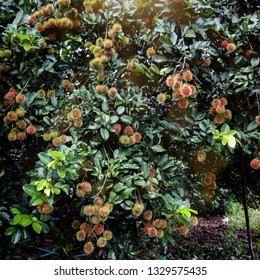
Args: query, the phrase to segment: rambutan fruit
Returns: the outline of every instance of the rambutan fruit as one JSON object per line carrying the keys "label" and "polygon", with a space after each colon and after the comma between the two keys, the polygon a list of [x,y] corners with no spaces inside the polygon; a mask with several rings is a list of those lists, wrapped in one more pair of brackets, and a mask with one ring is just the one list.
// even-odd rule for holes
{"label": "rambutan fruit", "polygon": [[232,114],[231,110],[226,110],[224,113],[225,119],[228,121],[232,119]]}
{"label": "rambutan fruit", "polygon": [[118,135],[121,131],[122,129],[122,128],[121,124],[117,123],[114,125],[115,131]]}
{"label": "rambutan fruit", "polygon": [[221,43],[221,47],[224,48],[226,48],[229,43],[227,40],[223,40]]}
{"label": "rambutan fruit", "polygon": [[149,57],[151,57],[155,55],[156,53],[154,49],[155,48],[148,48],[146,52],[146,55]]}
{"label": "rambutan fruit", "polygon": [[228,43],[226,47],[227,51],[232,52],[234,52],[236,49],[236,45],[233,43],[229,43],[229,45]]}
{"label": "rambutan fruit", "polygon": [[97,76],[97,80],[100,81],[104,81],[105,80],[105,76],[104,73],[99,73]]}
{"label": "rambutan fruit", "polygon": [[12,111],[10,111],[7,115],[11,123],[12,122],[17,120],[17,116],[16,112]]}
{"label": "rambutan fruit", "polygon": [[189,101],[186,99],[182,99],[178,101],[178,106],[181,108],[187,108],[189,105]]}
{"label": "rambutan fruit", "polygon": [[107,55],[103,54],[102,56],[101,54],[101,62],[103,63],[107,63],[109,61],[109,57]]}
{"label": "rambutan fruit", "polygon": [[55,96],[55,90],[49,90],[47,93],[47,97],[50,98]]}
{"label": "rambutan fruit", "polygon": [[148,236],[152,238],[157,236],[157,229],[154,227],[150,227],[150,228],[147,233],[148,233]]}
{"label": "rambutan fruit", "polygon": [[60,135],[59,139],[60,138],[62,144],[66,143],[68,140],[67,136],[65,135]]}
{"label": "rambutan fruit", "polygon": [[129,143],[130,145],[134,145],[136,142],[136,140],[134,136],[133,135],[129,137]]}
{"label": "rambutan fruit", "polygon": [[20,95],[19,93],[16,97],[16,103],[23,103],[26,99],[25,95],[20,93]]}
{"label": "rambutan fruit", "polygon": [[36,127],[33,125],[29,125],[26,130],[26,132],[30,135],[32,135],[36,133]]}
{"label": "rambutan fruit", "polygon": [[182,75],[183,80],[187,81],[188,82],[193,80],[193,75],[191,71],[184,71]]}
{"label": "rambutan fruit", "polygon": [[52,130],[51,129],[50,134],[52,138],[58,137],[59,134],[57,130]]}
{"label": "rambutan fruit", "polygon": [[85,5],[85,11],[88,15],[88,13],[93,13],[93,8],[91,6],[87,5],[86,7]]}
{"label": "rambutan fruit", "polygon": [[140,142],[142,138],[141,133],[137,132],[136,131],[133,135],[136,141],[136,142]]}
{"label": "rambutan fruit", "polygon": [[108,240],[108,241],[112,239],[113,235],[111,231],[106,230],[106,231],[103,232],[103,237]]}
{"label": "rambutan fruit", "polygon": [[121,135],[119,138],[119,142],[124,145],[128,145],[129,143],[129,136],[125,135]]}
{"label": "rambutan fruit", "polygon": [[15,133],[10,132],[8,135],[8,140],[11,141],[16,141],[17,139],[17,134]]}
{"label": "rambutan fruit", "polygon": [[102,206],[99,210],[99,212],[98,212],[101,217],[106,217],[110,214],[110,210],[105,206]]}
{"label": "rambutan fruit", "polygon": [[113,29],[109,29],[108,32],[108,37],[112,39],[116,36],[117,32]]}
{"label": "rambutan fruit", "polygon": [[151,225],[147,224],[146,226],[145,224],[144,230],[147,234],[151,228]]}
{"label": "rambutan fruit", "polygon": [[254,53],[250,50],[249,50],[245,52],[245,54],[247,57],[251,57],[253,54]]}
{"label": "rambutan fruit", "polygon": [[221,104],[221,105],[226,106],[228,103],[227,99],[223,97],[219,99],[219,100]]}
{"label": "rambutan fruit", "polygon": [[225,107],[222,105],[218,105],[216,108],[217,115],[218,114],[223,114],[225,111]]}
{"label": "rambutan fruit", "polygon": [[211,64],[211,59],[210,58],[206,58],[204,61],[204,65],[206,66],[210,66]]}
{"label": "rambutan fruit", "polygon": [[258,125],[260,125],[260,115],[259,115],[255,117],[255,120]]}
{"label": "rambutan fruit", "polygon": [[157,232],[156,237],[159,238],[163,238],[164,234],[164,230],[160,229],[157,229]]}
{"label": "rambutan fruit", "polygon": [[122,30],[122,25],[121,24],[117,22],[118,23],[113,24],[112,29],[117,32],[123,31]]}
{"label": "rambutan fruit", "polygon": [[157,96],[157,101],[160,103],[164,103],[165,102],[167,97],[166,98],[166,94],[162,93],[159,93]]}
{"label": "rambutan fruit", "polygon": [[78,108],[74,108],[71,112],[71,116],[75,119],[82,117],[81,116],[81,110]]}
{"label": "rambutan fruit", "polygon": [[76,230],[77,229],[79,229],[80,223],[78,220],[73,220],[71,224],[71,227]]}
{"label": "rambutan fruit", "polygon": [[214,123],[219,125],[224,123],[225,121],[225,117],[221,114],[220,114],[216,115],[216,117],[214,119]]}
{"label": "rambutan fruit", "polygon": [[194,226],[198,225],[198,218],[196,216],[192,216],[190,219],[190,224],[189,222],[190,226]]}
{"label": "rambutan fruit", "polygon": [[84,241],[86,238],[86,232],[82,230],[79,230],[76,234],[76,239],[79,241]]}
{"label": "rambutan fruit", "polygon": [[162,229],[166,229],[168,226],[168,224],[166,220],[162,219],[161,222],[161,227]]}
{"label": "rambutan fruit", "polygon": [[24,141],[26,138],[27,137],[25,132],[19,132],[17,136],[17,140],[22,141]]}
{"label": "rambutan fruit", "polygon": [[252,169],[256,170],[260,169],[260,159],[258,158],[253,158],[255,159],[251,160],[250,165]]}
{"label": "rambutan fruit", "polygon": [[82,119],[78,119],[73,121],[73,125],[75,128],[79,128],[83,126],[83,122]]}
{"label": "rambutan fruit", "polygon": [[90,194],[92,190],[91,184],[88,182],[84,182],[80,183],[82,189],[88,194]]}
{"label": "rambutan fruit", "polygon": [[3,119],[4,123],[10,124],[8,123],[10,123],[10,119],[8,115],[6,115]]}
{"label": "rambutan fruit", "polygon": [[49,214],[53,212],[53,206],[52,205],[44,204],[42,208],[42,213],[47,214]]}
{"label": "rambutan fruit", "polygon": [[203,150],[199,150],[197,154],[197,160],[202,163],[203,162],[206,160],[207,155],[205,151]]}
{"label": "rambutan fruit", "polygon": [[81,189],[76,189],[76,196],[80,198],[85,197],[86,193]]}
{"label": "rambutan fruit", "polygon": [[104,232],[104,228],[103,225],[99,224],[100,225],[96,225],[94,228],[94,232],[97,234],[95,235],[100,235]]}
{"label": "rambutan fruit", "polygon": [[210,186],[212,183],[212,179],[210,178],[204,178],[202,181],[203,184],[207,186]]}
{"label": "rambutan fruit", "polygon": [[175,80],[174,81],[174,77],[170,75],[170,77],[169,75],[166,79],[166,84],[168,87],[172,87],[173,84]]}
{"label": "rambutan fruit", "polygon": [[56,147],[58,147],[62,145],[62,141],[60,137],[54,137],[52,141],[52,144]]}
{"label": "rambutan fruit", "polygon": [[217,188],[217,185],[215,181],[214,180],[210,186],[210,188],[214,190],[215,189]]}
{"label": "rambutan fruit", "polygon": [[212,115],[216,115],[217,113],[215,106],[214,108],[213,106],[210,110],[210,114]]}
{"label": "rambutan fruit", "polygon": [[190,86],[191,85],[185,84],[184,83],[181,87],[181,89],[180,89],[183,94],[185,97],[190,97],[188,96],[192,95],[192,90]]}
{"label": "rambutan fruit", "polygon": [[41,90],[38,90],[37,95],[38,98],[45,98],[46,94],[44,90],[43,89],[39,89]]}
{"label": "rambutan fruit", "polygon": [[105,41],[104,39],[103,46],[105,49],[109,49],[113,47],[113,41],[109,39],[106,39]]}
{"label": "rambutan fruit", "polygon": [[160,219],[157,219],[153,221],[153,226],[158,229],[162,227],[161,226],[162,224]]}
{"label": "rambutan fruit", "polygon": [[71,85],[70,84],[69,80],[63,80],[62,82],[62,86],[63,88],[67,88]]}
{"label": "rambutan fruit", "polygon": [[99,215],[94,215],[90,217],[90,222],[95,225],[99,224],[101,220]]}
{"label": "rambutan fruit", "polygon": [[118,91],[117,90],[115,87],[113,87],[108,90],[108,95],[110,98],[114,98],[116,95]]}
{"label": "rambutan fruit", "polygon": [[143,216],[144,220],[149,221],[151,220],[153,216],[153,212],[150,210],[148,210],[144,212]]}
{"label": "rambutan fruit", "polygon": [[91,254],[94,250],[95,248],[92,242],[88,242],[84,244],[84,252],[87,254]]}
{"label": "rambutan fruit", "polygon": [[130,126],[126,126],[126,128],[124,130],[124,134],[129,136],[133,134],[133,128]]}
{"label": "rambutan fruit", "polygon": [[97,240],[97,245],[100,249],[101,248],[105,247],[107,243],[107,239],[103,237],[99,237]]}
{"label": "rambutan fruit", "polygon": [[92,42],[87,41],[84,45],[85,48],[89,48],[93,45]]}
{"label": "rambutan fruit", "polygon": [[94,207],[92,205],[88,205],[84,207],[84,213],[88,216],[90,216],[94,214]]}
{"label": "rambutan fruit", "polygon": [[187,235],[189,231],[189,228],[185,227],[181,227],[179,230],[180,234],[183,235]]}
{"label": "rambutan fruit", "polygon": [[104,202],[102,198],[98,196],[99,197],[95,197],[93,200],[93,204],[96,206],[103,206]]}
{"label": "rambutan fruit", "polygon": [[141,215],[144,209],[144,204],[139,202],[138,202],[136,203],[135,203],[132,209],[132,211],[134,215],[139,215],[137,216]]}
{"label": "rambutan fruit", "polygon": [[90,228],[90,225],[88,223],[84,222],[85,223],[80,224],[79,228],[81,229],[79,230],[82,230],[86,232],[86,233],[89,232]]}

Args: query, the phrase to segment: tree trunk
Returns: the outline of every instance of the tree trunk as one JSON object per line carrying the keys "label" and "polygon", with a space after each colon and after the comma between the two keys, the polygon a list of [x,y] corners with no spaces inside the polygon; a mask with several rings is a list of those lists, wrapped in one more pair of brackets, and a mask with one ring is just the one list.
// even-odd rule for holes
{"label": "tree trunk", "polygon": [[241,151],[242,169],[241,176],[242,174],[242,188],[243,204],[245,219],[246,223],[247,239],[248,239],[249,251],[252,259],[254,260],[255,258],[255,256],[253,248],[252,238],[250,226],[250,222],[248,213],[248,209],[246,193],[247,184],[246,179],[245,165],[243,153],[242,148]]}

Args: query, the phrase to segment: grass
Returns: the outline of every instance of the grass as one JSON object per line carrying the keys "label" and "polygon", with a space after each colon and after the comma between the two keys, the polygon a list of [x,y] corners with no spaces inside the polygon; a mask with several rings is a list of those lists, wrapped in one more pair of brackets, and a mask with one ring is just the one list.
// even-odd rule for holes
{"label": "grass", "polygon": [[[230,205],[227,215],[229,219],[229,226],[237,229],[241,229],[241,228],[245,229],[246,225],[243,207],[240,203],[236,202],[232,202]],[[253,231],[257,231],[260,232],[260,209],[255,209],[249,208],[248,210],[249,214],[250,226]]]}

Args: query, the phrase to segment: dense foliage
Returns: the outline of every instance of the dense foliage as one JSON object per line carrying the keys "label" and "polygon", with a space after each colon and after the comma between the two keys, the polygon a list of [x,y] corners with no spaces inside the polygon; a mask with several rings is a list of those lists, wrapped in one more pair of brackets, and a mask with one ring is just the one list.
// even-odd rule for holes
{"label": "dense foliage", "polygon": [[1,114],[0,140],[1,178],[0,226],[6,236],[10,236],[13,244],[23,240],[37,240],[37,234],[50,238],[58,251],[73,255],[79,250],[96,258],[137,258],[138,248],[145,251],[145,245],[152,239],[161,240],[163,245],[174,244],[173,234],[187,234],[190,227],[197,224],[196,213],[205,213],[208,206],[219,211],[232,192],[239,200],[241,189],[241,162],[245,164],[250,190],[249,196],[251,203],[257,206],[259,196],[260,142],[259,78],[260,74],[259,42],[260,28],[258,1],[156,0],[151,1],[131,0],[75,0],[37,1],[1,1],[0,14],[2,41],[0,50]]}

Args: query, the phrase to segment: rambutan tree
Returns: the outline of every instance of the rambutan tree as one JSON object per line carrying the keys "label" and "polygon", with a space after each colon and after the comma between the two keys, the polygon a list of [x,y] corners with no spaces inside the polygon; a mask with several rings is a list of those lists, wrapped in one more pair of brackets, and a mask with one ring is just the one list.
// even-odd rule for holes
{"label": "rambutan tree", "polygon": [[[153,238],[165,246],[170,242],[174,244],[174,234],[188,234],[190,227],[197,224],[197,204],[190,206],[190,199],[195,202],[199,192],[204,202],[227,195],[219,186],[218,177],[229,166],[235,165],[233,158],[241,157],[251,171],[251,181],[256,183],[260,168],[259,139],[259,34],[259,14],[249,0],[242,4],[237,1],[180,1],[160,0],[154,1],[124,0],[88,1],[59,0],[55,1],[22,1],[23,5],[5,1],[1,8],[2,42],[0,53],[1,102],[1,157],[3,164],[0,175],[4,182],[1,196],[3,225],[6,235],[11,237],[13,243],[29,239],[37,240],[36,234],[50,238],[55,246],[67,254],[85,253],[90,258],[137,258]],[[240,176],[240,170],[234,176]]]}

